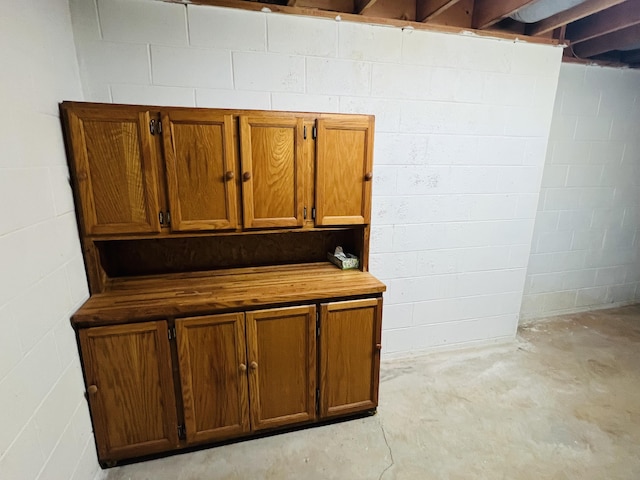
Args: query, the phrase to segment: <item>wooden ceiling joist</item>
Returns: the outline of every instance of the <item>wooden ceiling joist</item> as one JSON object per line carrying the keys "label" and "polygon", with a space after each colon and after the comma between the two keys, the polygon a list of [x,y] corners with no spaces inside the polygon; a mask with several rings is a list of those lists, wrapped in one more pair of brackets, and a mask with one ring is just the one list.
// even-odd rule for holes
{"label": "wooden ceiling joist", "polygon": [[361,14],[365,13],[366,9],[367,9],[373,6],[378,0],[355,0],[355,13]]}
{"label": "wooden ceiling joist", "polygon": [[625,0],[588,0],[583,3],[540,21],[529,25],[526,31],[528,35],[536,36],[545,34],[561,26],[584,18],[602,11],[619,4],[624,3]]}
{"label": "wooden ceiling joist", "polygon": [[567,33],[567,38],[574,44],[585,41],[611,33],[640,23],[640,0],[629,0],[621,4],[576,22],[568,26]]}
{"label": "wooden ceiling joist", "polygon": [[634,65],[640,64],[640,49],[636,50],[633,50],[625,52],[622,53],[621,60],[625,63],[631,64]]}
{"label": "wooden ceiling joist", "polygon": [[622,50],[637,43],[640,36],[640,24],[638,24],[597,38],[580,43],[572,47],[575,55],[579,58],[585,58],[590,57],[614,50]]}
{"label": "wooden ceiling joist", "polygon": [[461,0],[416,0],[416,21],[425,22],[429,20],[443,12],[460,1]]}
{"label": "wooden ceiling joist", "polygon": [[472,26],[477,29],[484,29],[489,27],[512,14],[521,8],[537,0],[505,0],[501,1],[491,0],[476,0],[474,6]]}

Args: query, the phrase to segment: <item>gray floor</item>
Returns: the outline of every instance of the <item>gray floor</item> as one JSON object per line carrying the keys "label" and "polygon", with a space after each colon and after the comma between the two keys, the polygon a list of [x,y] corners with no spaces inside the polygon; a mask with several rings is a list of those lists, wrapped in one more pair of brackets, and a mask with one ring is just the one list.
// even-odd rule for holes
{"label": "gray floor", "polygon": [[410,359],[384,362],[382,367],[379,410],[377,416],[111,469],[108,480],[295,479],[588,479],[640,479],[640,305],[618,309],[558,317],[521,328],[516,342],[507,345],[425,355]]}

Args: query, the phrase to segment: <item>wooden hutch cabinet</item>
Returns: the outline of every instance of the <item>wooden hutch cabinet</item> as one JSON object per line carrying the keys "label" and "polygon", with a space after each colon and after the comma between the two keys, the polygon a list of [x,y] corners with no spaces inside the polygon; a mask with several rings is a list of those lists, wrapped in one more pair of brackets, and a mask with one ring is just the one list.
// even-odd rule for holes
{"label": "wooden hutch cabinet", "polygon": [[[378,397],[383,284],[368,272],[373,136],[373,116],[100,104],[65,102],[61,106],[81,239],[91,296],[71,318],[78,340],[99,457],[103,466],[114,466],[118,461],[223,441],[295,425],[311,424],[337,417],[376,411]],[[342,270],[326,260],[337,245],[360,258],[360,269]]]}

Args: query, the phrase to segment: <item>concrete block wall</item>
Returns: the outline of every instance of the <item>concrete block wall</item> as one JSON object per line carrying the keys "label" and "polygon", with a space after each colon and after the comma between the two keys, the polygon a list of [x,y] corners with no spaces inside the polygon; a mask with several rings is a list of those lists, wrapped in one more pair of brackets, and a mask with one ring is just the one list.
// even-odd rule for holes
{"label": "concrete block wall", "polygon": [[543,179],[522,307],[523,319],[625,304],[640,300],[640,138],[637,131],[640,120],[640,71],[567,64],[562,64]]}
{"label": "concrete block wall", "polygon": [[58,113],[58,102],[64,99],[82,99],[80,79],[72,33],[68,0],[52,0],[45,3],[26,0],[12,3],[3,2],[0,18],[0,185],[0,370],[0,478],[8,480],[91,479],[99,472],[74,335],[69,320],[72,313],[88,296]]}
{"label": "concrete block wall", "polygon": [[561,48],[465,35],[456,35],[206,6],[182,5],[146,0],[71,0],[72,18],[85,98],[94,101],[188,106],[366,113],[376,115],[371,261],[371,271],[386,282],[383,343],[385,356],[406,354],[437,347],[512,338],[517,327],[561,56]]}

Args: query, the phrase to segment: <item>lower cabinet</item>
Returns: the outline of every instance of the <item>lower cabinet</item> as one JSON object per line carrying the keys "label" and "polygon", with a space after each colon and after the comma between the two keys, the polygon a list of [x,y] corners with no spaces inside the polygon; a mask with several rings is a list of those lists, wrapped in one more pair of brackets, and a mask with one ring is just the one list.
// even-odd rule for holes
{"label": "lower cabinet", "polygon": [[93,419],[94,431],[100,459],[108,461],[150,454],[175,449],[179,444],[175,402],[175,393],[171,370],[171,359],[166,320],[133,324],[91,328],[79,331],[79,335],[84,365],[88,397]]}
{"label": "lower cabinet", "polygon": [[[377,298],[328,303],[319,305],[308,305],[175,319],[175,333],[166,320],[82,329],[79,333],[89,399],[100,460],[107,466],[118,460],[178,449],[186,446],[244,436],[259,431],[373,410],[377,407],[382,299]],[[179,381],[178,390],[174,389],[172,355],[171,350],[174,337]],[[184,419],[184,428],[179,428],[179,419]]]}

